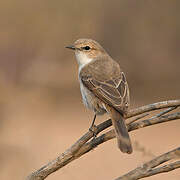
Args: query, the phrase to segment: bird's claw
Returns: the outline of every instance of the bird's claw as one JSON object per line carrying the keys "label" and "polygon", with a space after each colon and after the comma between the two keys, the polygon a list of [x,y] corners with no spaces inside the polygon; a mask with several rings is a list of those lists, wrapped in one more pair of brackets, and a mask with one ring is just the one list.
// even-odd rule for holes
{"label": "bird's claw", "polygon": [[97,126],[94,125],[90,127],[89,130],[89,131],[93,133],[93,138],[94,140],[97,136]]}

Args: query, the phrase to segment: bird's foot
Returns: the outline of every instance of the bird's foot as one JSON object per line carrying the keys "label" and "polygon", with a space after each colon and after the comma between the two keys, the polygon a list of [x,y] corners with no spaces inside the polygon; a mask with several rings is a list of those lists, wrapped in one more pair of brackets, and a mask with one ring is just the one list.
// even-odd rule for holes
{"label": "bird's foot", "polygon": [[89,130],[89,131],[93,133],[93,138],[94,140],[97,136],[97,127],[98,126],[94,125],[90,127]]}

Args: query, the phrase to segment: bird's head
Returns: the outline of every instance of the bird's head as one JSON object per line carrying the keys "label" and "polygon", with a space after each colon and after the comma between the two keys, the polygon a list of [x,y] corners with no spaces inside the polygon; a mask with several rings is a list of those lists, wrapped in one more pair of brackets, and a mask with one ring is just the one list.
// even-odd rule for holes
{"label": "bird's head", "polygon": [[77,62],[78,60],[79,65],[83,65],[88,63],[96,59],[100,56],[102,56],[106,54],[106,53],[102,46],[97,42],[91,39],[77,39],[74,44],[66,47],[67,48],[74,50],[76,56]]}

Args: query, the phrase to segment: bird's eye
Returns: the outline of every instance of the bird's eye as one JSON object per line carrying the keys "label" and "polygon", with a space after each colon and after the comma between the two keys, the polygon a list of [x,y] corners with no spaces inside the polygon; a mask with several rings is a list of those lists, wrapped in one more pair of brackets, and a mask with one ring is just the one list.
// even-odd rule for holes
{"label": "bird's eye", "polygon": [[90,47],[88,46],[83,47],[84,50],[90,50]]}

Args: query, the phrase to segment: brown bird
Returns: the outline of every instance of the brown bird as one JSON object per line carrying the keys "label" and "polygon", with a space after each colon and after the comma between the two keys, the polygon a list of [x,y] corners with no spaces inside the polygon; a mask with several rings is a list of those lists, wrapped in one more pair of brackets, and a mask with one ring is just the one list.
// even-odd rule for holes
{"label": "brown bird", "polygon": [[75,51],[75,55],[79,66],[79,74],[80,88],[82,96],[83,102],[85,106],[94,111],[95,114],[91,128],[93,126],[97,115],[101,115],[105,113],[109,113],[114,127],[117,139],[118,146],[122,152],[127,153],[132,153],[132,147],[131,142],[124,119],[124,116],[127,112],[130,100],[129,96],[129,92],[128,85],[126,80],[125,75],[121,70],[120,65],[110,57],[101,45],[95,41],[90,39],[80,39],[75,41],[74,45],[68,46],[66,47]]}

